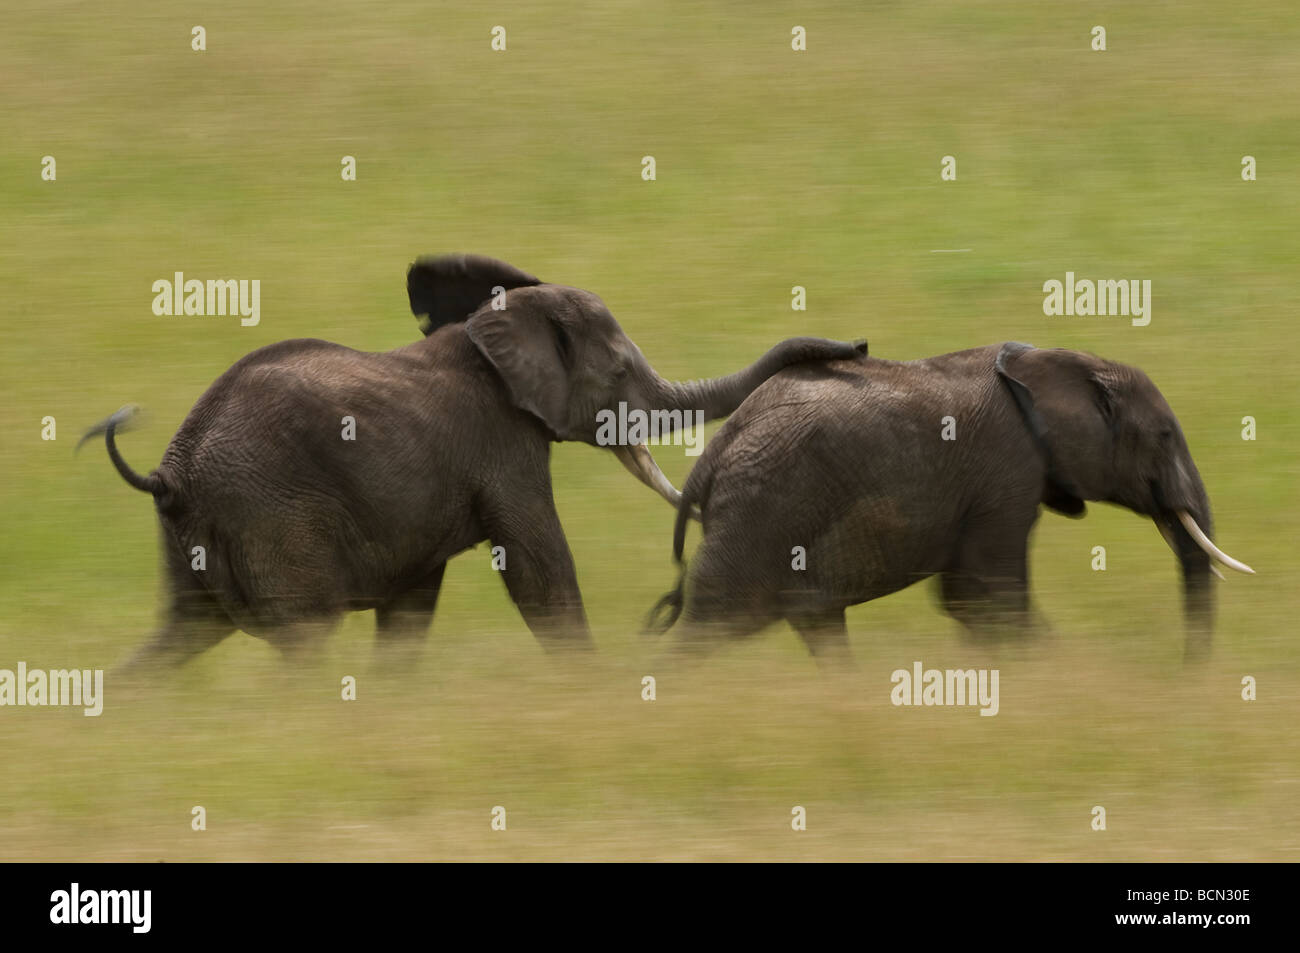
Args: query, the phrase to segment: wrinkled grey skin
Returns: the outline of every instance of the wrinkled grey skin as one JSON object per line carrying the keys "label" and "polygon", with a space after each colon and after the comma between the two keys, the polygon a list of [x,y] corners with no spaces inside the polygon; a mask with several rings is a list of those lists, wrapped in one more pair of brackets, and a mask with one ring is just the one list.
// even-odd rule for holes
{"label": "wrinkled grey skin", "polygon": [[[486,539],[506,552],[505,584],[528,625],[545,647],[589,646],[590,637],[569,549],[554,506],[549,473],[550,442],[559,439],[596,443],[597,411],[626,401],[630,409],[700,409],[709,420],[728,414],[765,378],[793,362],[853,355],[854,345],[812,338],[785,340],[747,369],[723,378],[678,384],[659,377],[594,293],[546,283],[501,262],[470,255],[416,261],[407,278],[412,311],[424,316],[425,339],[388,353],[366,353],[318,340],[290,340],[259,349],[237,362],[198,400],[153,473],[142,477],[121,460],[113,439],[130,410],[112,416],[86,435],[105,433],[110,456],[127,483],[153,494],[162,529],[168,603],[161,628],[132,661],[180,663],[216,644],[237,628],[266,639],[289,655],[317,642],[346,610],[376,609],[379,646],[403,661],[428,629],[448,558]],[[206,572],[190,569],[194,546],[206,547]],[[344,416],[355,417],[356,441],[341,440]],[[505,310],[492,309],[493,287],[506,289]]]}
{"label": "wrinkled grey skin", "polygon": [[[903,363],[871,358],[784,370],[755,391],[714,436],[684,485],[673,546],[680,563],[689,509],[699,506],[704,538],[676,590],[663,598],[652,615],[651,628],[667,629],[682,615],[672,652],[697,653],[781,619],[789,621],[818,660],[848,658],[844,610],[937,574],[942,607],[976,636],[1034,629],[1027,575],[1027,542],[1042,505],[1077,518],[1088,500],[1115,503],[1154,520],[1170,540],[1182,568],[1188,630],[1187,655],[1195,657],[1209,650],[1213,620],[1210,560],[1174,515],[1185,509],[1207,534],[1212,534],[1209,500],[1178,422],[1162,395],[1142,371],[1079,352],[1007,343]],[[956,440],[940,439],[945,416],[956,418]],[[806,548],[806,571],[791,568],[795,546]]]}

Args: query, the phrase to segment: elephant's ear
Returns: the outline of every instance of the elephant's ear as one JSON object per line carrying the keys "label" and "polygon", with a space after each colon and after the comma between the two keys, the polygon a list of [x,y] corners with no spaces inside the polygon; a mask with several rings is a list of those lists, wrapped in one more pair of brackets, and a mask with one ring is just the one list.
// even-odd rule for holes
{"label": "elephant's ear", "polygon": [[1106,379],[1104,363],[1091,355],[1063,349],[1040,349],[1014,342],[1003,345],[996,360],[996,372],[1007,387],[1046,464],[1046,482],[1042,504],[1069,517],[1080,517],[1087,511],[1083,500],[1103,498],[1104,468],[1110,464],[1114,430],[1112,425],[1114,409]]}
{"label": "elephant's ear", "polygon": [[494,367],[506,384],[514,404],[540,419],[558,439],[564,439],[569,430],[569,374],[573,357],[571,338],[563,326],[564,302],[554,300],[557,288],[545,288],[506,295],[504,309],[483,308],[465,325],[469,337]]}
{"label": "elephant's ear", "polygon": [[541,284],[539,279],[499,260],[477,255],[458,254],[420,258],[409,267],[407,278],[407,288],[412,313],[421,318],[420,327],[426,336],[444,325],[464,321],[493,296],[495,287],[507,290]]}

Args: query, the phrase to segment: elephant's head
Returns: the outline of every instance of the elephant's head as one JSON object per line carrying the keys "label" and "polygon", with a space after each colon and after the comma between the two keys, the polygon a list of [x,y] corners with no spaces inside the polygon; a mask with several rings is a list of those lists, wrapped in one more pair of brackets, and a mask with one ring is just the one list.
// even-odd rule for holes
{"label": "elephant's head", "polygon": [[[865,342],[851,344],[817,338],[793,338],[779,343],[749,367],[728,376],[683,383],[660,378],[599,298],[588,291],[544,282],[505,263],[480,256],[456,255],[419,259],[408,271],[408,292],[413,313],[426,318],[420,323],[426,334],[446,324],[464,322],[468,336],[500,375],[515,405],[543,422],[555,439],[600,444],[601,412],[657,414],[660,435],[692,422],[696,410],[708,421],[730,414],[760,384],[787,365],[804,361],[854,358],[866,351]],[[660,471],[644,444],[610,446],[628,470],[677,507],[681,495]]]}
{"label": "elephant's head", "polygon": [[1188,652],[1194,655],[1207,649],[1214,608],[1209,575],[1219,575],[1215,563],[1249,574],[1254,570],[1222,552],[1211,542],[1212,520],[1207,493],[1176,417],[1159,390],[1142,370],[1076,351],[1038,348],[1012,342],[1002,347],[996,360],[996,371],[1008,387],[1046,463],[1047,475],[1042,503],[1069,516],[1083,515],[1085,499],[1115,503],[1152,518],[1179,560],[1183,574],[1189,631]]}

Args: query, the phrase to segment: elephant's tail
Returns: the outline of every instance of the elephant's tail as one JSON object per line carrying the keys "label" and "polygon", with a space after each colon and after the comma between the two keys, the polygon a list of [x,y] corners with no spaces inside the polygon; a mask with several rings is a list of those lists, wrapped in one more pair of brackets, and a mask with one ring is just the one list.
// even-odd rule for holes
{"label": "elephant's tail", "polygon": [[683,488],[674,527],[673,554],[674,561],[680,566],[677,586],[658,600],[648,615],[644,631],[648,635],[658,636],[668,631],[679,620],[684,604],[684,591],[687,567],[684,558],[685,538],[690,519],[697,510],[697,501],[701,504],[711,482],[711,471],[706,461],[702,461],[691,474]]}
{"label": "elephant's tail", "polygon": [[156,497],[161,497],[168,489],[157,472],[144,476],[135,471],[121,456],[115,444],[115,431],[129,429],[132,420],[139,409],[136,405],[127,405],[86,431],[74,450],[75,453],[90,439],[102,433],[105,437],[108,453],[112,462],[119,473],[128,484],[139,490],[150,493]]}
{"label": "elephant's tail", "polygon": [[683,564],[676,588],[662,596],[650,610],[642,634],[649,636],[661,636],[676,623],[682,612],[684,601],[685,567]]}
{"label": "elephant's tail", "polygon": [[688,479],[682,493],[674,526],[673,549],[673,559],[684,570],[684,548],[687,529],[698,495],[697,491],[698,487]]}

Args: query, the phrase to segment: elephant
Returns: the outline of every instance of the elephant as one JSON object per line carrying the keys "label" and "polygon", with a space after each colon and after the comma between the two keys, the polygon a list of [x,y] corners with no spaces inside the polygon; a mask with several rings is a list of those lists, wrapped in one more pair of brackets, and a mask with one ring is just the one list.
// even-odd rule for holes
{"label": "elephant", "polygon": [[[668,655],[700,655],[782,619],[790,623],[820,665],[851,664],[844,610],[938,575],[940,605],[975,643],[991,647],[1009,635],[1034,633],[1041,626],[1030,603],[1026,545],[1042,506],[1075,519],[1085,514],[1085,500],[1113,503],[1152,519],[1181,563],[1187,626],[1185,658],[1205,657],[1212,639],[1214,563],[1253,573],[1213,545],[1209,500],[1178,421],[1160,391],[1143,371],[1081,352],[1009,342],[904,363],[869,357],[785,369],[754,391],[714,435],[683,486],[672,546],[680,581],[651,611],[646,632],[661,635],[682,619]],[[688,566],[682,559],[688,519],[698,509],[704,535]]]}
{"label": "elephant", "polygon": [[[378,656],[399,665],[411,660],[432,618],[448,558],[487,539],[504,550],[504,585],[543,648],[592,647],[572,558],[552,498],[549,462],[551,441],[597,442],[597,414],[623,403],[634,409],[694,410],[708,420],[725,416],[772,373],[797,362],[848,357],[865,345],[814,338],[785,339],[748,367],[729,376],[683,383],[659,377],[595,293],[543,281],[504,262],[469,254],[417,259],[407,274],[408,297],[425,337],[386,353],[366,353],[316,339],[287,340],[255,350],[227,369],[200,398],[178,429],[155,471],[143,476],[123,461],[114,438],[135,413],[130,405],[88,430],[81,442],[103,433],[111,461],[130,487],[152,494],[159,519],[168,599],[159,629],[124,666],[183,664],[239,629],[266,640],[288,657],[310,655],[346,610],[376,610]],[[610,447],[629,470],[675,505],[680,497],[643,444]]]}

